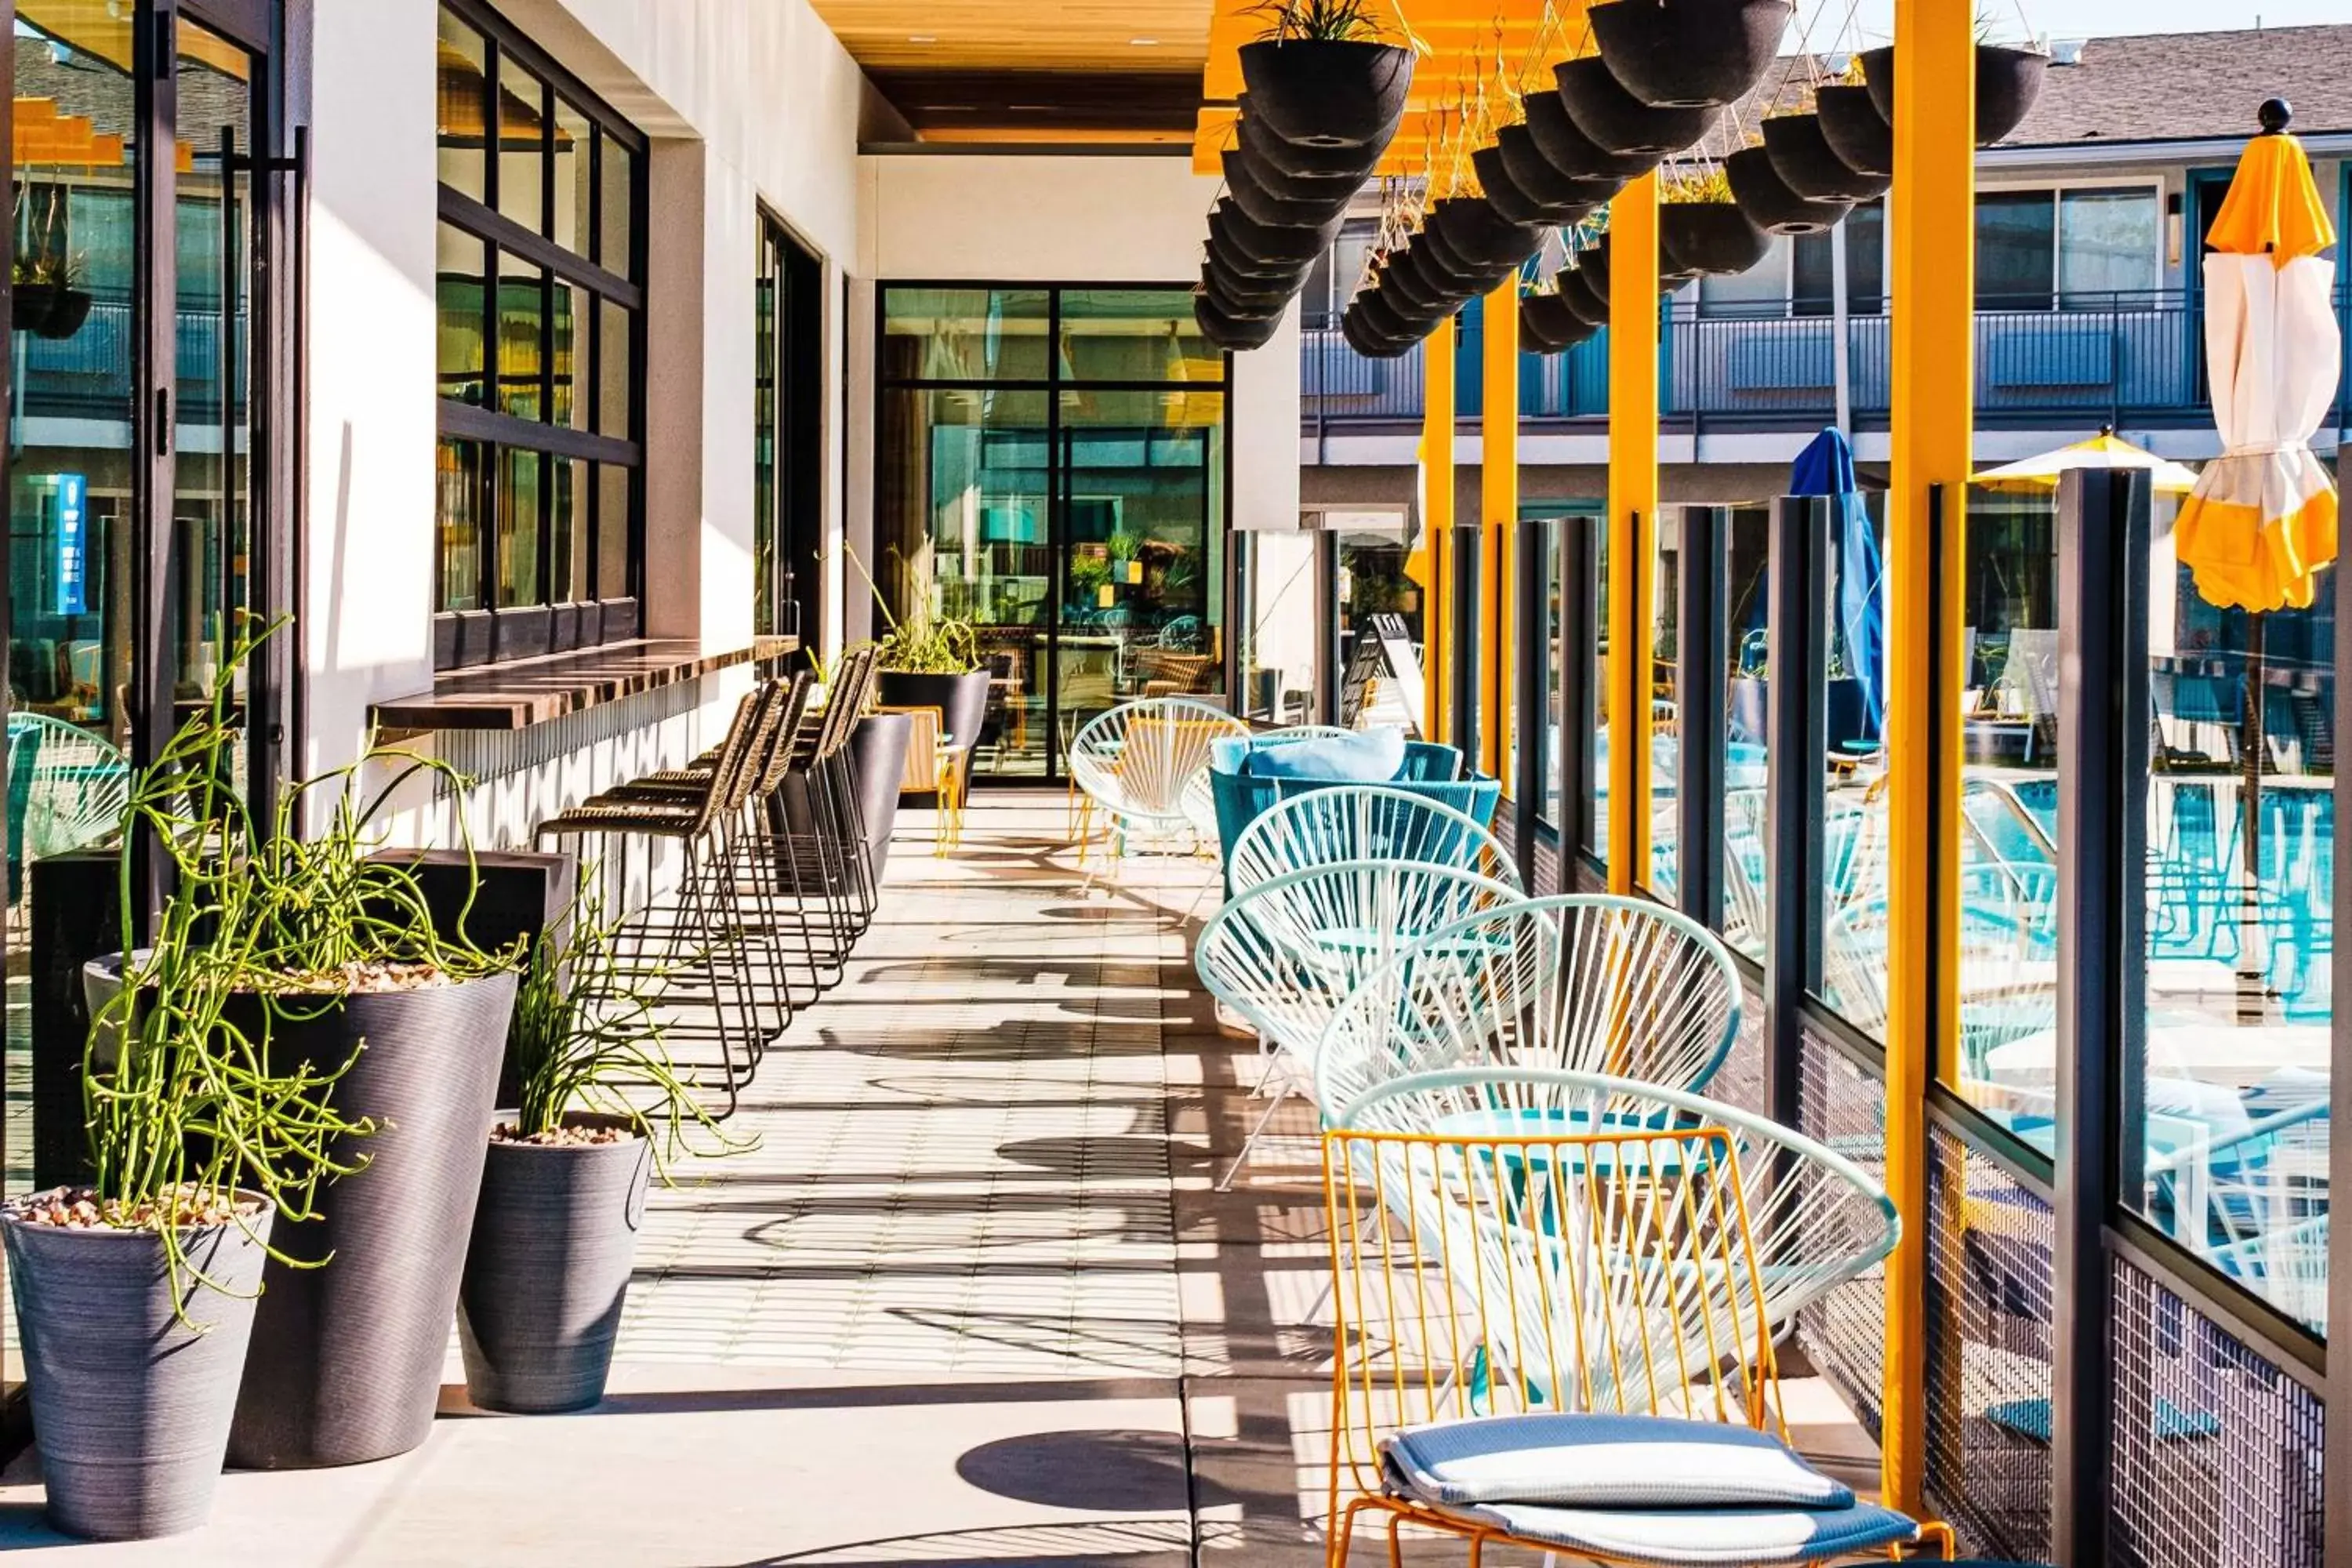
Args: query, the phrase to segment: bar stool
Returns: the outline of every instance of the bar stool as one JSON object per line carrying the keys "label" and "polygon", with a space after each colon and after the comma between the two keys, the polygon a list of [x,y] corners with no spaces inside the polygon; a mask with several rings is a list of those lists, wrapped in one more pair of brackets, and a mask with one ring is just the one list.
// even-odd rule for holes
{"label": "bar stool", "polygon": [[[539,825],[534,841],[566,838],[607,840],[617,860],[617,881],[625,896],[631,847],[644,844],[649,892],[644,904],[627,917],[611,982],[650,981],[659,1007],[708,1006],[709,1026],[670,1017],[661,1026],[664,1040],[709,1039],[717,1044],[716,1060],[674,1062],[698,1087],[721,1088],[730,1115],[758,1063],[758,1025],[751,1008],[749,958],[735,881],[727,856],[722,826],[741,806],[758,775],[756,763],[782,720],[785,693],[770,685],[741,699],[723,742],[696,787],[632,796],[627,786],[600,795]],[[651,891],[654,847],[665,841],[679,846],[680,877],[675,898],[667,901]],[[583,855],[581,877],[592,875]]]}

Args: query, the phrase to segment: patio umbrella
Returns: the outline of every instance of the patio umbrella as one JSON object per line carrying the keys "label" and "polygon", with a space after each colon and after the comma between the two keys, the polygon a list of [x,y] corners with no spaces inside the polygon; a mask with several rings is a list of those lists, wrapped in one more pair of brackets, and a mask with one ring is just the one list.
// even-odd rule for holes
{"label": "patio umbrella", "polygon": [[2260,781],[2266,740],[2263,721],[2263,616],[2267,612],[2313,604],[2315,574],[2336,554],[2337,502],[2333,485],[2307,446],[2334,400],[2342,346],[2330,300],[2335,267],[2320,256],[2336,238],[2302,147],[2285,130],[2292,110],[2274,98],[2259,111],[2263,132],[2249,143],[2208,237],[2204,269],[2208,373],[2224,453],[2206,468],[2175,523],[2176,548],[2201,595],[2219,607],[2242,607],[2247,613],[2242,842],[2244,866],[2238,976],[2242,1016],[2258,1016],[2266,968],[2258,953]]}
{"label": "patio umbrella", "polygon": [[2154,491],[2186,494],[2194,489],[2199,475],[2185,466],[2160,458],[2116,436],[2111,426],[2103,426],[2098,434],[2088,439],[1976,473],[1970,484],[1996,489],[2054,491],[2064,473],[2079,469],[2140,469],[2148,472]]}
{"label": "patio umbrella", "polygon": [[[1836,612],[1845,654],[1847,675],[1859,683],[1870,739],[1882,735],[1885,717],[1885,615],[1881,555],[1855,477],[1853,450],[1844,435],[1834,426],[1824,428],[1793,460],[1790,483],[1790,495],[1829,497],[1832,502],[1832,542],[1837,551],[1838,582]],[[1832,737],[1832,742],[1862,737]]]}

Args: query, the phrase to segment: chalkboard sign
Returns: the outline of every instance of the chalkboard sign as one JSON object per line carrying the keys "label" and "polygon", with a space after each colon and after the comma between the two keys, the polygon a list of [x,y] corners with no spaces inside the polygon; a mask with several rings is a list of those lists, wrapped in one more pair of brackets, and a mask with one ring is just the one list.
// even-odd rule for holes
{"label": "chalkboard sign", "polygon": [[1370,616],[1372,636],[1396,684],[1414,735],[1426,736],[1424,678],[1403,616],[1389,611]]}
{"label": "chalkboard sign", "polygon": [[1341,682],[1340,723],[1350,730],[1358,727],[1368,701],[1372,682],[1382,668],[1385,656],[1377,637],[1360,635]]}

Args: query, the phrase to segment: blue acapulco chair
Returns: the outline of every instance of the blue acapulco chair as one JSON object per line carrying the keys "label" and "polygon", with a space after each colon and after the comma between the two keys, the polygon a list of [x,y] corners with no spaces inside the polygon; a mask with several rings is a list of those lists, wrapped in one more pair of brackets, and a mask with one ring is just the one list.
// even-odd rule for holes
{"label": "blue acapulco chair", "polygon": [[1333,1014],[1370,974],[1384,970],[1419,938],[1471,916],[1517,903],[1518,889],[1464,868],[1426,861],[1360,858],[1304,868],[1255,886],[1217,910],[1194,943],[1194,968],[1213,997],[1240,1016],[1271,1048],[1262,1089],[1280,1071],[1281,1081],[1219,1185],[1229,1185],[1276,1111],[1315,1070],[1314,1052]]}

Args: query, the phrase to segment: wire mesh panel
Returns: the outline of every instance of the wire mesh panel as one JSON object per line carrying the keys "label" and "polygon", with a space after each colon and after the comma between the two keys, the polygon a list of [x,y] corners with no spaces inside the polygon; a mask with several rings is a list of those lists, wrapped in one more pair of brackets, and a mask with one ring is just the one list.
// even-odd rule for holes
{"label": "wire mesh panel", "polygon": [[1761,1115],[1769,1115],[1765,1086],[1766,1027],[1765,1004],[1760,994],[1743,986],[1741,1024],[1729,1053],[1707,1088],[1708,1097]]}
{"label": "wire mesh panel", "polygon": [[2208,1320],[2144,1270],[2119,1258],[2114,1260],[2115,1313],[2114,1476],[2109,1561],[2117,1568],[2318,1568],[2322,1561],[2322,1405],[2315,1394],[2242,1341]]}
{"label": "wire mesh panel", "polygon": [[[1883,1264],[1837,1289],[1801,1315],[1797,1339],[1811,1363],[1837,1387],[1874,1442],[1880,1437],[1885,1335],[1885,1284]],[[1802,1037],[1800,1084],[1800,1130],[1856,1163],[1874,1178],[1884,1182],[1884,1085],[1829,1040],[1808,1030]]]}
{"label": "wire mesh panel", "polygon": [[2053,1403],[2051,1324],[2054,1232],[2051,1207],[2040,1195],[1942,1126],[1931,1126],[1929,1135],[1926,1371],[1927,1487],[1938,1512],[1953,1524],[1966,1552],[2040,1562],[2051,1549]]}

